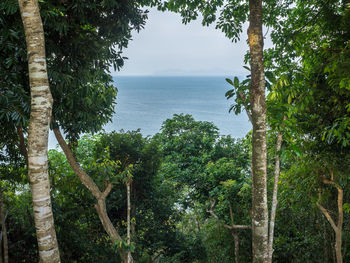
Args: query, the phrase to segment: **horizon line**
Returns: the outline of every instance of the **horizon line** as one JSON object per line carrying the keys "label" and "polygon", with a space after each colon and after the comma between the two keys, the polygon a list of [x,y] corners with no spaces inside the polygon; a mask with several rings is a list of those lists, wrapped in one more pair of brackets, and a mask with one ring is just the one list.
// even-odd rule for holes
{"label": "horizon line", "polygon": [[158,74],[160,75],[152,74],[135,74],[125,75],[123,74],[119,75],[113,74],[112,77],[232,77],[239,76],[243,76],[246,74],[225,74],[219,75],[221,74],[215,75],[199,75],[195,74],[191,75],[187,74],[182,75],[178,74],[176,75],[172,75]]}

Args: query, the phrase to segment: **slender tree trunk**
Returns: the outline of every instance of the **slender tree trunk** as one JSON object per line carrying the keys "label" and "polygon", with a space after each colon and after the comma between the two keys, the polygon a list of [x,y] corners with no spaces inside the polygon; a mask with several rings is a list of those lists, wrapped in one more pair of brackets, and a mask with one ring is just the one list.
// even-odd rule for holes
{"label": "slender tree trunk", "polygon": [[137,242],[136,231],[136,201],[135,203],[136,197],[136,190],[134,186],[133,188],[131,183],[131,185],[133,196],[132,194],[134,202],[133,200],[131,207],[132,205],[131,216],[132,214],[131,231],[131,239],[133,242]]}
{"label": "slender tree trunk", "polygon": [[343,262],[343,258],[341,250],[342,248],[342,234],[340,229],[338,229],[338,231],[336,233],[336,240],[335,249],[336,253],[337,263],[341,263]]}
{"label": "slender tree trunk", "polygon": [[[341,263],[343,262],[342,247],[342,238],[343,216],[343,190],[338,184],[334,182],[333,173],[332,171],[331,174],[331,180],[324,178],[322,179],[322,183],[332,185],[337,189],[338,193],[337,199],[338,215],[338,220],[337,225],[329,213],[327,209],[325,209],[318,201],[316,204],[320,210],[326,218],[332,227],[335,233],[335,239],[336,237],[335,245],[335,249],[336,259],[337,263]],[[321,193],[320,196],[321,198]]]}
{"label": "slender tree trunk", "polygon": [[338,221],[336,235],[336,242],[335,247],[337,258],[337,263],[341,263],[343,262],[342,247],[342,237],[343,217],[343,190],[339,187],[337,187],[338,193],[338,198],[337,202],[338,204]]}
{"label": "slender tree trunk", "polygon": [[31,108],[29,129],[28,136],[28,171],[30,184],[32,192],[32,197],[35,223],[39,252],[40,261],[45,263],[48,262],[60,262],[59,252],[52,211],[50,193],[50,186],[48,172],[48,155],[47,157],[49,127],[53,100],[50,92],[46,66],[46,62],[44,34],[39,8],[37,0],[19,0],[19,4],[26,40],[28,62],[31,99]]}
{"label": "slender tree trunk", "polygon": [[[127,187],[127,243],[130,248],[131,240],[131,203],[130,199],[131,193],[130,186],[131,188],[131,178],[127,178],[126,189]],[[132,263],[133,261],[132,262],[131,252],[129,251],[128,250],[127,263]]]}
{"label": "slender tree trunk", "polygon": [[235,263],[239,263],[239,238],[238,234],[234,231],[231,231],[231,233],[234,239],[235,249]]}
{"label": "slender tree trunk", "polygon": [[[4,207],[3,195],[3,191],[1,187],[0,188],[0,216],[2,228],[2,234],[3,240],[2,244],[3,252],[3,261],[4,263],[8,263],[9,259],[8,254],[8,245],[7,234],[6,223],[6,219]],[[1,246],[0,248],[1,250]]]}
{"label": "slender tree trunk", "polygon": [[332,249],[332,252],[333,262],[336,262],[336,254],[334,249]]}
{"label": "slender tree trunk", "polygon": [[250,50],[251,80],[251,89],[250,94],[252,114],[253,133],[252,138],[252,227],[252,236],[253,262],[258,263],[267,262],[268,258],[268,218],[267,195],[267,168],[266,131],[266,114],[265,91],[265,77],[264,70],[263,47],[262,20],[262,0],[249,0],[250,18],[250,22],[248,32],[248,38]]}
{"label": "slender tree trunk", "polygon": [[[106,189],[102,192],[95,183],[92,179],[80,166],[74,157],[74,155],[65,141],[58,127],[53,129],[53,130],[57,140],[66,156],[67,159],[72,169],[76,174],[84,185],[90,192],[94,196],[97,201],[95,208],[97,212],[103,227],[111,239],[112,242],[123,242],[123,240],[114,226],[109,217],[107,212],[106,205],[106,198],[109,194],[112,188],[112,183],[108,182]],[[123,262],[127,262],[128,255],[123,249],[118,249],[118,252]]]}
{"label": "slender tree trunk", "polygon": [[276,148],[275,164],[274,175],[273,195],[272,200],[271,210],[270,221],[269,236],[268,251],[269,255],[268,262],[272,263],[273,249],[274,229],[275,224],[276,212],[278,202],[277,198],[280,169],[280,153],[282,143],[282,139],[283,137],[281,132],[279,132],[277,137]]}

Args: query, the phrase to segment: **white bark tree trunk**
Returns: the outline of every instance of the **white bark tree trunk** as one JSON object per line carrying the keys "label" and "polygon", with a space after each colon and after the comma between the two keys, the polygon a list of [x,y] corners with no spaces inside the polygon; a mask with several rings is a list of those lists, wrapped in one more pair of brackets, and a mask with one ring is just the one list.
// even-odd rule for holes
{"label": "white bark tree trunk", "polygon": [[278,202],[277,198],[280,169],[280,153],[279,153],[281,149],[283,136],[281,132],[279,132],[277,137],[275,162],[274,177],[273,194],[272,201],[270,219],[269,237],[268,250],[269,255],[268,260],[269,263],[272,263],[273,250],[274,230],[276,214],[276,211]]}
{"label": "white bark tree trunk", "polygon": [[[129,178],[127,178],[127,184],[126,182],[127,192],[127,243],[130,248],[131,240],[131,203],[130,199],[131,193],[131,179]],[[133,263],[133,261],[130,250],[129,252],[128,250],[127,263]]]}
{"label": "white bark tree trunk", "polygon": [[28,136],[28,170],[30,185],[31,186],[35,225],[39,250],[40,261],[44,263],[60,262],[59,252],[52,211],[50,193],[50,186],[48,172],[48,138],[53,100],[50,92],[46,66],[46,62],[44,33],[37,0],[19,0],[19,4],[26,40],[28,62],[31,99],[31,108],[29,129]]}

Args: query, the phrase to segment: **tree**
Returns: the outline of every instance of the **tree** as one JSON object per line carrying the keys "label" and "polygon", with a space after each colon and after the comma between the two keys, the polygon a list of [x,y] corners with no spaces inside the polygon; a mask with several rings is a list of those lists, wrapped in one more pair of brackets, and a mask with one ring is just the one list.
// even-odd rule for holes
{"label": "tree", "polygon": [[[178,243],[176,239],[176,234],[174,230],[174,210],[173,205],[175,201],[174,190],[169,182],[158,173],[158,169],[160,164],[160,155],[158,142],[152,139],[144,138],[139,131],[133,131],[131,132],[113,132],[101,135],[100,139],[96,145],[95,158],[100,159],[100,156],[107,151],[110,159],[120,161],[120,166],[112,172],[121,176],[121,177],[111,193],[111,216],[125,222],[128,226],[128,212],[130,208],[130,241],[131,245],[129,249],[136,261],[140,261],[145,258],[152,257],[174,253],[172,247]],[[127,205],[128,191],[125,191],[125,183],[128,189],[128,183],[132,173],[132,181],[129,186],[130,192],[130,206]],[[126,241],[128,236],[126,231],[125,236]]]}
{"label": "tree", "polygon": [[28,136],[28,172],[32,193],[32,197],[37,238],[39,250],[39,257],[42,262],[60,262],[59,250],[55,231],[51,204],[50,191],[50,186],[48,172],[48,158],[47,154],[48,148],[48,137],[52,106],[53,101],[51,96],[47,74],[45,48],[44,33],[37,0],[19,0],[19,4],[25,33],[28,58],[29,80],[31,91],[31,113]]}
{"label": "tree", "polygon": [[267,262],[268,258],[268,218],[267,195],[267,170],[266,125],[265,83],[263,49],[262,15],[262,1],[257,1],[249,0],[250,18],[250,22],[248,32],[248,39],[250,50],[251,62],[250,60],[252,80],[251,82],[250,99],[252,114],[252,123],[253,127],[252,140],[252,215],[253,262]]}
{"label": "tree", "polygon": [[[235,261],[239,262],[239,231],[243,229],[250,229],[250,225],[245,225],[251,208],[248,204],[250,200],[250,161],[246,143],[242,140],[236,140],[228,136],[218,136],[217,129],[212,123],[199,121],[195,121],[192,116],[181,114],[165,121],[162,126],[161,133],[155,136],[160,142],[163,158],[163,162],[160,172],[175,183],[178,189],[182,189],[179,199],[179,206],[183,206],[184,214],[190,214],[192,210],[197,209],[205,214],[195,219],[199,233],[205,217],[213,217],[218,224],[229,230],[234,240]],[[194,232],[189,229],[184,232]]]}

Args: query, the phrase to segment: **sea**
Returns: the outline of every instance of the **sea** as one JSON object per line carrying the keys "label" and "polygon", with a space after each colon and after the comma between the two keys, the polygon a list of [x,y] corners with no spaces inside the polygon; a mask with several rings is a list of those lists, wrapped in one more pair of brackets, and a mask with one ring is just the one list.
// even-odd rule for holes
{"label": "sea", "polygon": [[[230,135],[237,138],[245,136],[251,130],[251,126],[245,113],[238,115],[229,112],[229,108],[233,101],[226,99],[225,94],[231,87],[226,81],[224,76],[212,76],[208,77],[198,76],[118,76],[114,78],[114,84],[118,88],[117,103],[115,107],[115,113],[111,122],[104,126],[104,130],[108,132],[121,130],[130,131],[139,129],[144,136],[152,136],[160,131],[163,122],[168,118],[172,118],[174,114],[189,114],[199,121],[208,121],[213,123],[218,127],[220,135]],[[50,133],[49,148],[54,148],[56,143],[52,133]]]}

